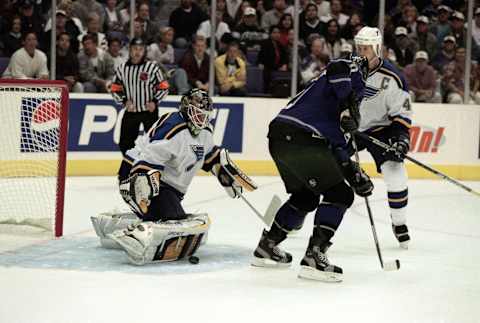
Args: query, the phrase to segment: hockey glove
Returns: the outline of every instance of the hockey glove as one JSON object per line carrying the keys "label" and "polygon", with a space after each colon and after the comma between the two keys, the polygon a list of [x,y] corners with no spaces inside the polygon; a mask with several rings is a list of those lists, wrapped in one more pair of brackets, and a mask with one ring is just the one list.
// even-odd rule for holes
{"label": "hockey glove", "polygon": [[399,162],[403,162],[404,159],[409,150],[409,138],[405,136],[399,136],[401,137],[389,139],[389,141],[391,148],[386,150],[384,153],[385,158],[390,161]]}
{"label": "hockey glove", "polygon": [[242,186],[237,183],[227,172],[224,167],[220,166],[221,165],[216,165],[212,170],[215,175],[216,175],[219,182],[226,191],[228,195],[232,198],[238,198],[241,196],[239,195],[243,193],[243,189]]}
{"label": "hockey glove", "polygon": [[345,178],[352,188],[356,194],[362,197],[366,197],[371,195],[374,187],[372,182],[367,174],[360,168],[359,164],[355,162],[350,160],[347,164],[342,164],[343,171]]}
{"label": "hockey glove", "polygon": [[340,108],[339,106],[341,112],[340,117],[340,126],[342,130],[347,133],[353,132],[357,130],[360,122],[359,103],[354,92],[355,91],[351,91],[349,95],[342,101],[340,103]]}

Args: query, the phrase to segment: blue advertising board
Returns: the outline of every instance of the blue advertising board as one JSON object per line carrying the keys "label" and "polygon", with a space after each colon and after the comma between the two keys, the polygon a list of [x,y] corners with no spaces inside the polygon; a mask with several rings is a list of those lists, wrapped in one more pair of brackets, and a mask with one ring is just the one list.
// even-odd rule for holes
{"label": "blue advertising board", "polygon": [[[121,119],[125,110],[111,99],[103,98],[70,98],[68,151],[75,152],[81,151],[96,152],[101,152],[118,151],[118,143],[120,131]],[[215,103],[216,112],[215,117],[212,122],[214,126],[214,142],[226,148],[233,153],[242,153],[243,136],[244,103]],[[179,101],[173,100],[164,100],[159,107],[159,113],[162,114],[174,110],[178,107]]]}

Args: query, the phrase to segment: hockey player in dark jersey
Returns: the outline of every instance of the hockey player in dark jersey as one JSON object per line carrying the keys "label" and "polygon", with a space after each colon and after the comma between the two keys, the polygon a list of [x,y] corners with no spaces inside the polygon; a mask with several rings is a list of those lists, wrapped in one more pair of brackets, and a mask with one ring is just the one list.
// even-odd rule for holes
{"label": "hockey player in dark jersey", "polygon": [[363,97],[368,68],[367,59],[359,57],[351,57],[347,59],[341,59],[331,62],[323,73],[309,84],[306,89],[293,98],[269,125],[269,151],[276,165],[290,197],[279,210],[269,231],[264,230],[259,243],[255,250],[252,265],[264,267],[283,267],[291,265],[292,256],[278,247],[290,231],[302,226],[307,213],[316,210],[313,231],[304,257],[301,261],[299,277],[327,281],[341,281],[343,272],[341,268],[330,263],[325,253],[332,244],[331,240],[340,224],[347,209],[353,204],[354,192],[360,196],[369,196],[373,188],[373,184],[357,163],[351,160],[348,154],[345,133],[354,131],[358,128],[359,118],[358,106]]}

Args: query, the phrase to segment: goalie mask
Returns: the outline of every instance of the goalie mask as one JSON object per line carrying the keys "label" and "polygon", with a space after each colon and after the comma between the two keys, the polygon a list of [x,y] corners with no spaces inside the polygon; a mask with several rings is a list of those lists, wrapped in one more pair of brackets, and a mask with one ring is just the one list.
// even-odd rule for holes
{"label": "goalie mask", "polygon": [[188,119],[188,123],[191,131],[196,135],[198,134],[200,130],[205,128],[209,125],[211,120],[213,116],[213,106],[212,101],[207,92],[203,90],[195,88],[191,90],[186,94],[182,97],[180,105],[180,111],[184,117]]}

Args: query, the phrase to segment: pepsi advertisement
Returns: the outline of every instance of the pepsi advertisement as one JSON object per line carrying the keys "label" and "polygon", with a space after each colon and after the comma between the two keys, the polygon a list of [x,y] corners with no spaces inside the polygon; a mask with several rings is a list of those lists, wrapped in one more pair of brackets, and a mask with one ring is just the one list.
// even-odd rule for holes
{"label": "pepsi advertisement", "polygon": [[[118,146],[121,123],[124,111],[122,107],[118,105],[110,98],[70,98],[69,117],[69,126],[68,151],[73,152],[108,152],[119,151]],[[215,103],[215,114],[212,123],[214,127],[214,142],[226,148],[233,153],[242,153],[243,135],[244,103]],[[167,99],[159,104],[159,115],[169,112],[177,110],[179,104],[178,100]],[[141,134],[144,129],[140,129]]]}

